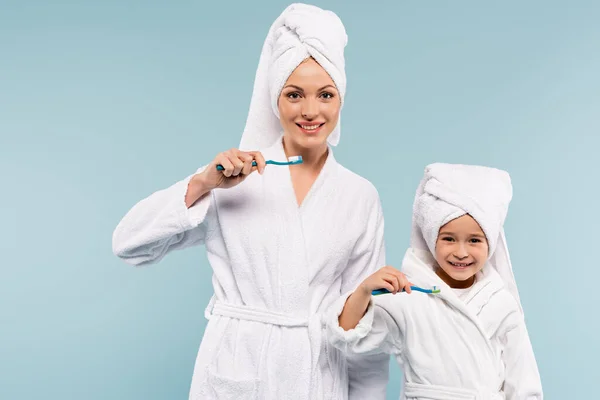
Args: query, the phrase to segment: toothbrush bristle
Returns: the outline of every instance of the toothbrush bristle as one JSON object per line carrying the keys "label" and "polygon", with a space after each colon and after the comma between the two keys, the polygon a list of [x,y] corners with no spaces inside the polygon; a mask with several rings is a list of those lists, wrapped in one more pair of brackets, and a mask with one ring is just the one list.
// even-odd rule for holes
{"label": "toothbrush bristle", "polygon": [[302,162],[302,156],[291,156],[293,157],[288,157],[288,160],[289,162],[300,163]]}

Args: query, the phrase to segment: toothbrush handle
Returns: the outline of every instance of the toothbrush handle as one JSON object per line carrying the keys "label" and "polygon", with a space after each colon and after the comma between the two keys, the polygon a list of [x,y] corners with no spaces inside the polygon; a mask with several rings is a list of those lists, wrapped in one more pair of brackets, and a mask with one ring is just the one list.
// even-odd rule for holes
{"label": "toothbrush handle", "polygon": [[[224,167],[220,164],[218,164],[216,168],[217,168],[218,171],[223,171],[224,169]],[[252,166],[257,166],[257,165],[256,161],[253,161],[252,164]]]}
{"label": "toothbrush handle", "polygon": [[384,289],[380,289],[372,291],[372,295],[374,296],[383,294],[390,293],[388,290]]}
{"label": "toothbrush handle", "polygon": [[[424,289],[420,287],[416,286],[411,286],[411,290],[417,291],[425,293],[432,293],[432,290],[428,289]],[[387,289],[380,289],[372,291],[372,295],[379,295],[383,294],[390,293]],[[401,291],[401,292],[405,292],[405,291],[404,287]]]}

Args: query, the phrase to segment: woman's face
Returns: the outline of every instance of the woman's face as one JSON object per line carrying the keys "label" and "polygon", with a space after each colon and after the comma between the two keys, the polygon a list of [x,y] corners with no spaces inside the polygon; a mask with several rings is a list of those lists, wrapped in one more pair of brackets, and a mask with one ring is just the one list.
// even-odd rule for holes
{"label": "woman's face", "polygon": [[290,147],[308,150],[326,149],[328,137],[336,126],[338,122],[341,104],[339,93],[333,81],[326,71],[313,58],[308,58],[296,68],[285,83],[278,101],[278,106],[281,124],[284,130],[284,140]]}

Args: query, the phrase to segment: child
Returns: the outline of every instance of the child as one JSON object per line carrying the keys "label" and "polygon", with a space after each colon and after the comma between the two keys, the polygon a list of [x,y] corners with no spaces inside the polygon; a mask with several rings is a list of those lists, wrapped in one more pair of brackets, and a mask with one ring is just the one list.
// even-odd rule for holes
{"label": "child", "polygon": [[[427,167],[414,201],[411,245],[404,257],[402,269],[412,284],[426,288],[437,286],[441,291],[435,295],[413,292],[409,295],[399,293],[408,284],[394,267],[384,267],[363,281],[355,291],[339,299],[327,321],[329,339],[333,345],[349,354],[394,354],[404,373],[402,399],[475,400],[519,400],[543,398],[539,372],[530,342],[504,236],[503,225],[512,196],[512,188],[509,175],[503,171],[487,167],[443,164],[432,164]],[[392,293],[371,297],[371,291],[386,288]]]}

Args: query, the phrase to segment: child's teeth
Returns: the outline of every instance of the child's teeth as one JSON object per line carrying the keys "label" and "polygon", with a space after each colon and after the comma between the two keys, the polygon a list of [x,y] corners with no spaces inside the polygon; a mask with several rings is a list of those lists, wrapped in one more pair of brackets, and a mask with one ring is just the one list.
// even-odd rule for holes
{"label": "child's teeth", "polygon": [[319,125],[315,125],[307,126],[305,125],[301,127],[306,130],[313,130],[319,127]]}

